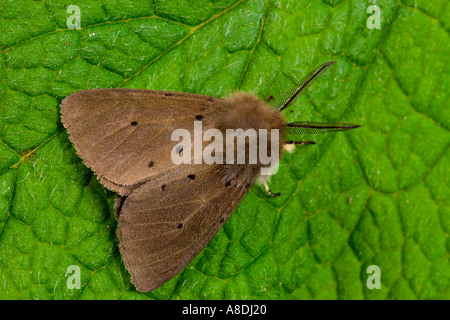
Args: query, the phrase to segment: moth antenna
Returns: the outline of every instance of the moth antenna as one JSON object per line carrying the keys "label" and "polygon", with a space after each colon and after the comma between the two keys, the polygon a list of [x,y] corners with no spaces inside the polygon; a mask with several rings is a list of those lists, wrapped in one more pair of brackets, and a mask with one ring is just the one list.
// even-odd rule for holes
{"label": "moth antenna", "polygon": [[316,142],[314,141],[286,141],[285,144],[293,144],[297,145],[312,144],[316,144]]}
{"label": "moth antenna", "polygon": [[288,134],[318,134],[337,131],[345,131],[353,129],[360,127],[360,125],[354,123],[336,122],[319,122],[302,121],[298,122],[294,122],[286,124],[286,130]]}
{"label": "moth antenna", "polygon": [[281,195],[281,193],[272,193],[269,188],[266,180],[264,180],[264,185],[266,192],[270,195],[274,197],[277,197]]}
{"label": "moth antenna", "polygon": [[283,94],[280,98],[275,101],[275,107],[279,107],[278,111],[282,111],[295,101],[303,92],[317,80],[319,76],[323,74],[327,69],[338,61],[329,61],[314,70],[305,77],[298,82],[294,84],[294,85],[290,90]]}

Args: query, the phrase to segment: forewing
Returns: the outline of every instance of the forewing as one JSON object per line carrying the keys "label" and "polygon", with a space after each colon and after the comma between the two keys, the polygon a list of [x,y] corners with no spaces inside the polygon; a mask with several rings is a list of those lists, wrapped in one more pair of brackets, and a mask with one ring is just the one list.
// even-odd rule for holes
{"label": "forewing", "polygon": [[223,100],[206,96],[186,93],[133,89],[95,89],[77,92],[64,99],[61,105],[62,122],[67,129],[79,156],[84,160],[85,164],[93,169],[105,186],[123,195],[130,193],[136,186],[175,168],[171,158],[171,150],[177,142],[171,142],[171,135],[174,129],[181,128],[192,131],[196,118],[200,116],[206,128],[212,112],[216,106],[220,106]]}
{"label": "forewing", "polygon": [[133,283],[139,291],[147,292],[155,289],[173,277],[186,267],[190,262],[208,243],[223,225],[247,192],[250,185],[239,188],[232,181],[224,182],[216,172],[213,165],[190,165],[191,173],[186,176],[168,183],[163,179],[156,179],[143,185],[131,193],[123,203],[119,216],[118,234],[122,256],[131,275]]}

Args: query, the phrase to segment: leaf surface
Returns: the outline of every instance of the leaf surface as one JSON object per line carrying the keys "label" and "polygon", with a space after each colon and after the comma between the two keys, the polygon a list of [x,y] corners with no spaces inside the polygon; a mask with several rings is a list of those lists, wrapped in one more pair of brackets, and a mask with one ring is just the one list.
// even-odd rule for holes
{"label": "leaf surface", "polygon": [[[0,299],[400,299],[450,299],[449,234],[450,226],[449,141],[450,51],[450,3],[446,0],[392,0],[376,1],[381,10],[381,29],[367,29],[367,0],[250,1],[245,0],[187,1],[31,1],[3,2],[0,18]],[[284,112],[288,121],[347,121],[363,125],[351,132],[316,136],[317,144],[300,147],[282,159],[279,172],[270,180],[271,191],[283,193],[279,198],[267,197],[262,186],[255,185],[222,229],[186,269],[152,293],[136,293],[119,254],[113,208],[114,193],[106,190],[76,154],[59,119],[59,103],[69,94],[83,89],[115,87],[181,91],[224,97],[237,90],[256,93],[262,99],[281,94],[316,67],[328,60],[339,61],[303,96]],[[68,5],[79,5],[81,12],[81,29],[67,29]],[[81,289],[68,289],[66,271],[71,264],[80,267]],[[367,268],[374,264],[381,268],[381,289],[369,289]]]}

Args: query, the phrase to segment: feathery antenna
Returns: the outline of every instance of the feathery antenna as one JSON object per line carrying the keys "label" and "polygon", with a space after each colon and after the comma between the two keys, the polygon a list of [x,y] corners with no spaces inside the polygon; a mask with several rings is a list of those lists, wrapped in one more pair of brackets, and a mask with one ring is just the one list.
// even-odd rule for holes
{"label": "feathery antenna", "polygon": [[279,107],[279,111],[283,110],[293,103],[301,94],[317,80],[320,75],[321,75],[337,61],[329,61],[314,70],[305,77],[298,83],[294,84],[292,88],[284,94],[278,99],[276,101],[275,106]]}
{"label": "feathery antenna", "polygon": [[292,134],[318,134],[337,131],[345,131],[353,129],[360,127],[360,125],[354,123],[338,122],[319,122],[302,121],[289,123],[286,126],[287,131]]}

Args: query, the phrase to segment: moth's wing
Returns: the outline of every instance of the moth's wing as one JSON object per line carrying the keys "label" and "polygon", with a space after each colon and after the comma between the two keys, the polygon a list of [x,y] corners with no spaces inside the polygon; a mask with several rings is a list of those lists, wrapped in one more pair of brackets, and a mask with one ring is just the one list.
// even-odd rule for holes
{"label": "moth's wing", "polygon": [[[156,179],[146,183],[131,193],[122,204],[119,220],[118,234],[121,253],[127,267],[131,275],[133,283],[138,290],[145,292],[153,290],[176,275],[191,262],[194,257],[203,249],[222,226],[248,191],[250,185],[238,188],[232,183],[223,182],[212,165],[184,165],[192,169],[191,178],[185,177],[167,183],[162,179]],[[191,179],[193,173],[196,179]]]}
{"label": "moth's wing", "polygon": [[223,106],[225,100],[196,94],[134,89],[95,89],[76,92],[63,100],[61,106],[62,122],[67,129],[78,154],[84,161],[86,165],[93,169],[105,186],[123,195],[129,194],[135,187],[176,167],[171,160],[171,149],[180,142],[171,141],[171,133],[178,128],[193,131],[194,121],[201,117],[204,129],[212,125],[211,118],[214,110]]}

